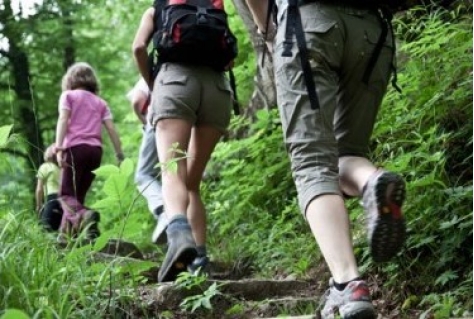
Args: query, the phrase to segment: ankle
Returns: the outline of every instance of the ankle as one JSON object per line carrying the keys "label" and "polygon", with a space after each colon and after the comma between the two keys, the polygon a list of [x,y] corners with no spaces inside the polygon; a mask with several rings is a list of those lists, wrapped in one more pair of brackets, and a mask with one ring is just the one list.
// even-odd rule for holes
{"label": "ankle", "polygon": [[199,258],[200,257],[206,257],[207,255],[207,249],[205,245],[200,245],[196,247],[197,253]]}
{"label": "ankle", "polygon": [[179,214],[177,215],[176,215],[171,218],[167,227],[167,233],[184,230],[189,230],[191,229],[187,219],[185,215],[183,214]]}

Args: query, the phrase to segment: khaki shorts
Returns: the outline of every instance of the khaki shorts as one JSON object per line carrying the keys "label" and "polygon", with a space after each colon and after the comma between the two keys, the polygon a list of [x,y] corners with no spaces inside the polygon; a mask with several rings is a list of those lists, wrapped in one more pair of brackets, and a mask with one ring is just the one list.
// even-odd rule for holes
{"label": "khaki shorts", "polygon": [[214,127],[225,134],[230,121],[232,106],[231,93],[231,89],[227,78],[224,73],[215,71],[208,67],[202,66],[195,66],[173,63],[164,63],[155,81],[152,96],[152,106],[149,120],[154,128],[158,120],[168,118],[174,118],[187,120],[198,126],[201,125],[209,125]]}
{"label": "khaki shorts", "polygon": [[376,117],[390,78],[393,57],[392,36],[390,31],[367,85],[362,78],[373,50],[379,38],[382,26],[376,13],[338,5],[317,2],[300,7],[312,70],[321,109],[315,110],[311,108],[302,72],[299,54],[295,40],[292,57],[282,57],[284,36],[286,25],[286,11],[279,14],[279,28],[275,42],[274,62],[277,88],[277,97],[286,145],[291,157],[293,175],[298,193],[301,210],[305,212],[312,199],[323,194],[340,194],[338,168],[338,157],[351,155],[366,157]]}

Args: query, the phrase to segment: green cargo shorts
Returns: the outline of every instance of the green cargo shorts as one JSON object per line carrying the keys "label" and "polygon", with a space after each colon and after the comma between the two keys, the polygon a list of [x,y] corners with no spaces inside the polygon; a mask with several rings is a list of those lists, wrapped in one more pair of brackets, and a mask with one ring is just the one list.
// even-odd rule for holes
{"label": "green cargo shorts", "polygon": [[323,2],[317,2],[299,7],[310,57],[310,62],[321,109],[311,109],[301,67],[300,58],[295,40],[292,57],[282,57],[283,47],[286,25],[286,10],[279,14],[279,28],[275,41],[274,62],[277,90],[277,98],[286,146],[291,158],[292,171],[298,193],[299,204],[303,213],[314,198],[323,194],[341,194],[338,171],[338,158],[347,155],[366,157],[375,120],[389,81],[394,55],[391,32],[390,31],[367,84],[362,81],[368,62],[381,33],[382,24],[376,12]]}
{"label": "green cargo shorts", "polygon": [[173,63],[165,63],[162,66],[154,84],[152,95],[150,120],[153,128],[160,119],[171,118],[183,119],[189,121],[195,125],[209,125],[214,127],[223,133],[225,133],[230,122],[232,106],[232,98],[230,85],[228,80],[223,72],[217,72],[210,68],[205,66],[198,66]]}

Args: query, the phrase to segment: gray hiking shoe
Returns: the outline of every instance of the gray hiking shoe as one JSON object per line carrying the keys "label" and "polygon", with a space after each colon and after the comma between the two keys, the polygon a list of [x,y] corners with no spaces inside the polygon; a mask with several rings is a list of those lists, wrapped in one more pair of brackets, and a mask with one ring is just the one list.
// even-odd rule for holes
{"label": "gray hiking shoe", "polygon": [[187,271],[188,266],[190,265],[197,256],[196,246],[191,231],[191,229],[188,225],[188,228],[182,229],[178,229],[171,231],[168,228],[168,249],[163,263],[158,274],[158,282],[174,281],[177,277],[179,273]]}
{"label": "gray hiking shoe", "polygon": [[384,262],[389,260],[400,251],[404,243],[406,235],[406,231],[405,220],[403,216],[401,208],[405,198],[405,182],[400,176],[394,173],[381,170],[375,173],[368,181],[363,194],[362,202],[368,218],[368,235],[371,252],[374,261],[379,262]]}
{"label": "gray hiking shoe", "polygon": [[363,280],[349,282],[344,290],[340,291],[335,288],[333,279],[331,278],[329,285],[330,287],[322,298],[321,303],[321,307],[322,309],[320,313],[322,319],[335,319],[337,314],[343,319],[375,319],[376,317],[375,311],[371,301],[370,293],[367,284]]}
{"label": "gray hiking shoe", "polygon": [[188,267],[188,271],[193,274],[206,275],[210,275],[210,262],[208,257],[206,256],[199,256],[194,259],[194,260]]}

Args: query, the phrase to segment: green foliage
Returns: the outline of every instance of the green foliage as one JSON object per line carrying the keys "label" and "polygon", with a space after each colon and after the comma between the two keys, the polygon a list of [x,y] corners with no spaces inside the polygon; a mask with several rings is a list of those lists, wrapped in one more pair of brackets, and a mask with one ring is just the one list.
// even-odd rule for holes
{"label": "green foliage", "polygon": [[203,309],[212,310],[213,308],[211,303],[211,299],[218,295],[221,295],[221,293],[218,289],[220,285],[214,282],[211,286],[204,290],[201,289],[202,285],[206,283],[207,279],[207,275],[196,275],[189,273],[181,273],[178,277],[175,282],[178,288],[182,288],[188,290],[196,290],[194,289],[202,290],[202,293],[201,293],[184,298],[180,305],[181,308],[186,311],[190,311],[192,313],[199,309]]}
{"label": "green foliage", "polygon": [[[256,114],[257,122],[250,124],[249,138],[223,142],[218,145],[213,158],[206,172],[206,180],[203,192],[209,215],[209,247],[219,252],[219,258],[237,263],[245,259],[250,259],[256,268],[264,272],[272,270],[281,272],[283,268],[290,272],[300,273],[309,265],[303,261],[307,258],[312,260],[319,254],[299,212],[296,201],[296,194],[289,167],[289,161],[282,142],[282,134],[277,112],[260,111]],[[298,268],[293,267],[296,258],[302,258]],[[238,244],[227,236],[231,232],[234,238],[238,238]]]}
{"label": "green foliage", "polygon": [[255,54],[248,32],[243,23],[241,18],[236,11],[231,0],[225,0],[225,4],[228,15],[229,26],[237,38],[238,40],[238,47],[239,53],[235,62],[234,73],[237,80],[237,96],[241,105],[245,106],[247,101],[249,100],[254,89],[253,78],[257,70]]}
{"label": "green foliage", "polygon": [[35,318],[86,318],[103,317],[110,312],[110,306],[116,304],[122,297],[119,292],[121,288],[133,286],[138,278],[133,270],[141,271],[140,267],[132,265],[122,265],[97,261],[91,266],[90,261],[95,255],[94,248],[89,245],[80,247],[75,245],[65,250],[61,249],[56,246],[53,234],[44,233],[37,224],[36,219],[29,211],[15,212],[8,210],[0,210],[0,240],[2,244],[2,251],[0,261],[0,308],[9,310],[1,313],[7,318],[20,313],[12,309],[18,309]]}
{"label": "green foliage", "polygon": [[[409,41],[400,43],[398,82],[403,91],[402,96],[391,88],[384,101],[373,137],[372,158],[377,165],[401,173],[407,181],[408,194],[405,209],[409,234],[405,249],[395,261],[386,265],[376,265],[371,261],[367,247],[362,208],[356,201],[347,201],[354,227],[355,250],[363,272],[379,271],[387,287],[399,288],[402,281],[403,290],[396,290],[403,301],[404,294],[421,296],[432,293],[439,297],[449,293],[452,302],[442,302],[441,308],[436,302],[431,309],[441,317],[441,312],[448,309],[451,315],[472,307],[472,260],[472,16],[440,10],[434,10],[417,16],[417,21],[411,21],[416,36],[409,37]],[[227,141],[218,145],[206,174],[205,194],[210,222],[210,247],[219,251],[219,256],[235,262],[249,256],[260,273],[270,276],[272,271],[300,274],[310,266],[309,260],[318,260],[319,255],[298,211],[295,191],[291,181],[289,165],[276,112],[260,111],[257,115],[257,120],[249,125],[249,137],[239,140]],[[395,30],[405,30],[397,25],[403,20],[396,20]],[[238,241],[226,237],[231,232]],[[423,298],[411,303],[415,308]]]}
{"label": "green foliage", "polygon": [[133,185],[132,177],[134,171],[133,162],[129,159],[125,159],[120,167],[113,165],[103,165],[94,171],[94,174],[99,178],[105,178],[102,188],[104,199],[95,202],[94,207],[99,210],[105,209],[118,212],[123,212],[130,206],[135,196],[130,190]]}
{"label": "green foliage", "polygon": [[[101,84],[101,94],[112,108],[128,159],[120,167],[114,166],[110,143],[106,141],[104,164],[96,172],[97,178],[86,202],[101,212],[102,236],[93,247],[73,245],[64,251],[55,246],[54,238],[40,229],[31,210],[31,181],[26,177],[26,162],[17,158],[27,143],[18,134],[18,98],[13,91],[14,84],[8,72],[0,72],[1,107],[0,148],[12,147],[10,155],[0,157],[0,300],[1,318],[79,318],[114,317],[113,309],[121,307],[123,300],[135,302],[129,291],[145,280],[141,274],[154,263],[89,262],[93,255],[111,238],[125,238],[155,252],[148,240],[155,222],[133,182],[134,161],[141,136],[140,127],[132,115],[125,93],[138,77],[130,52],[131,42],[141,14],[150,3],[144,0],[118,5],[114,2],[54,0],[40,3],[37,15],[9,18],[7,27],[0,30],[3,36],[10,31],[28,57],[31,75],[30,87],[34,97],[35,120],[40,123],[42,137],[48,143],[53,140],[60,80],[63,73],[64,51],[72,39],[76,60],[88,61],[97,69]],[[363,272],[377,272],[387,288],[399,292],[393,299],[403,304],[403,311],[418,307],[425,309],[424,317],[445,318],[462,315],[472,307],[472,16],[463,10],[434,10],[428,15],[419,12],[409,13],[409,19],[397,18],[395,28],[399,34],[399,83],[403,90],[403,96],[390,89],[385,99],[373,137],[372,159],[379,165],[401,173],[407,180],[408,196],[405,208],[409,233],[405,249],[393,263],[378,266],[369,259],[362,210],[357,201],[348,202],[354,224],[355,250]],[[288,275],[303,276],[321,261],[320,254],[298,206],[277,111],[259,111],[253,123],[237,117],[233,123],[235,130],[247,129],[246,139],[224,141],[218,145],[206,173],[202,192],[208,213],[208,246],[214,259],[231,262],[236,266],[249,263],[259,276]],[[256,67],[253,49],[241,20],[228,1],[230,25],[239,39],[240,54],[235,67],[240,101],[245,103],[253,89],[252,80]],[[220,294],[218,286],[212,286],[201,293],[183,300],[182,307],[191,312],[212,307],[211,301]],[[177,285],[197,288],[206,278],[182,275]],[[74,37],[69,39],[64,17],[67,8],[71,10]],[[243,307],[238,303],[227,311],[233,315],[243,312]],[[0,68],[9,69],[10,63],[0,59]],[[172,319],[173,313],[164,311],[160,316]],[[176,162],[171,160],[169,168],[176,169]]]}
{"label": "green foliage", "polygon": [[203,308],[208,310],[212,310],[213,308],[211,303],[211,299],[220,294],[217,283],[213,283],[209,288],[205,290],[202,294],[191,296],[184,298],[180,305],[183,309],[189,311],[193,314],[197,309],[201,309]]}
{"label": "green foliage", "polygon": [[28,319],[30,318],[27,314],[20,310],[14,309],[7,309],[4,314],[0,317],[0,319]]}
{"label": "green foliage", "polygon": [[13,125],[8,125],[6,126],[1,126],[0,129],[0,148],[6,147],[9,140],[9,136]]}
{"label": "green foliage", "polygon": [[[400,97],[394,90],[388,93],[375,133],[377,144],[374,150],[374,159],[386,166],[404,174],[408,182],[408,197],[406,206],[409,234],[406,250],[399,259],[399,264],[384,267],[389,282],[394,284],[405,277],[410,278],[408,287],[423,285],[430,292],[444,293],[455,288],[462,289],[465,278],[460,274],[467,274],[472,278],[472,242],[472,55],[472,36],[471,17],[457,16],[454,24],[450,12],[437,11],[420,19],[417,25],[423,25],[420,35],[414,40],[401,46],[401,53],[411,57],[400,70],[399,82],[405,93]],[[465,297],[472,305],[472,292]]]}

